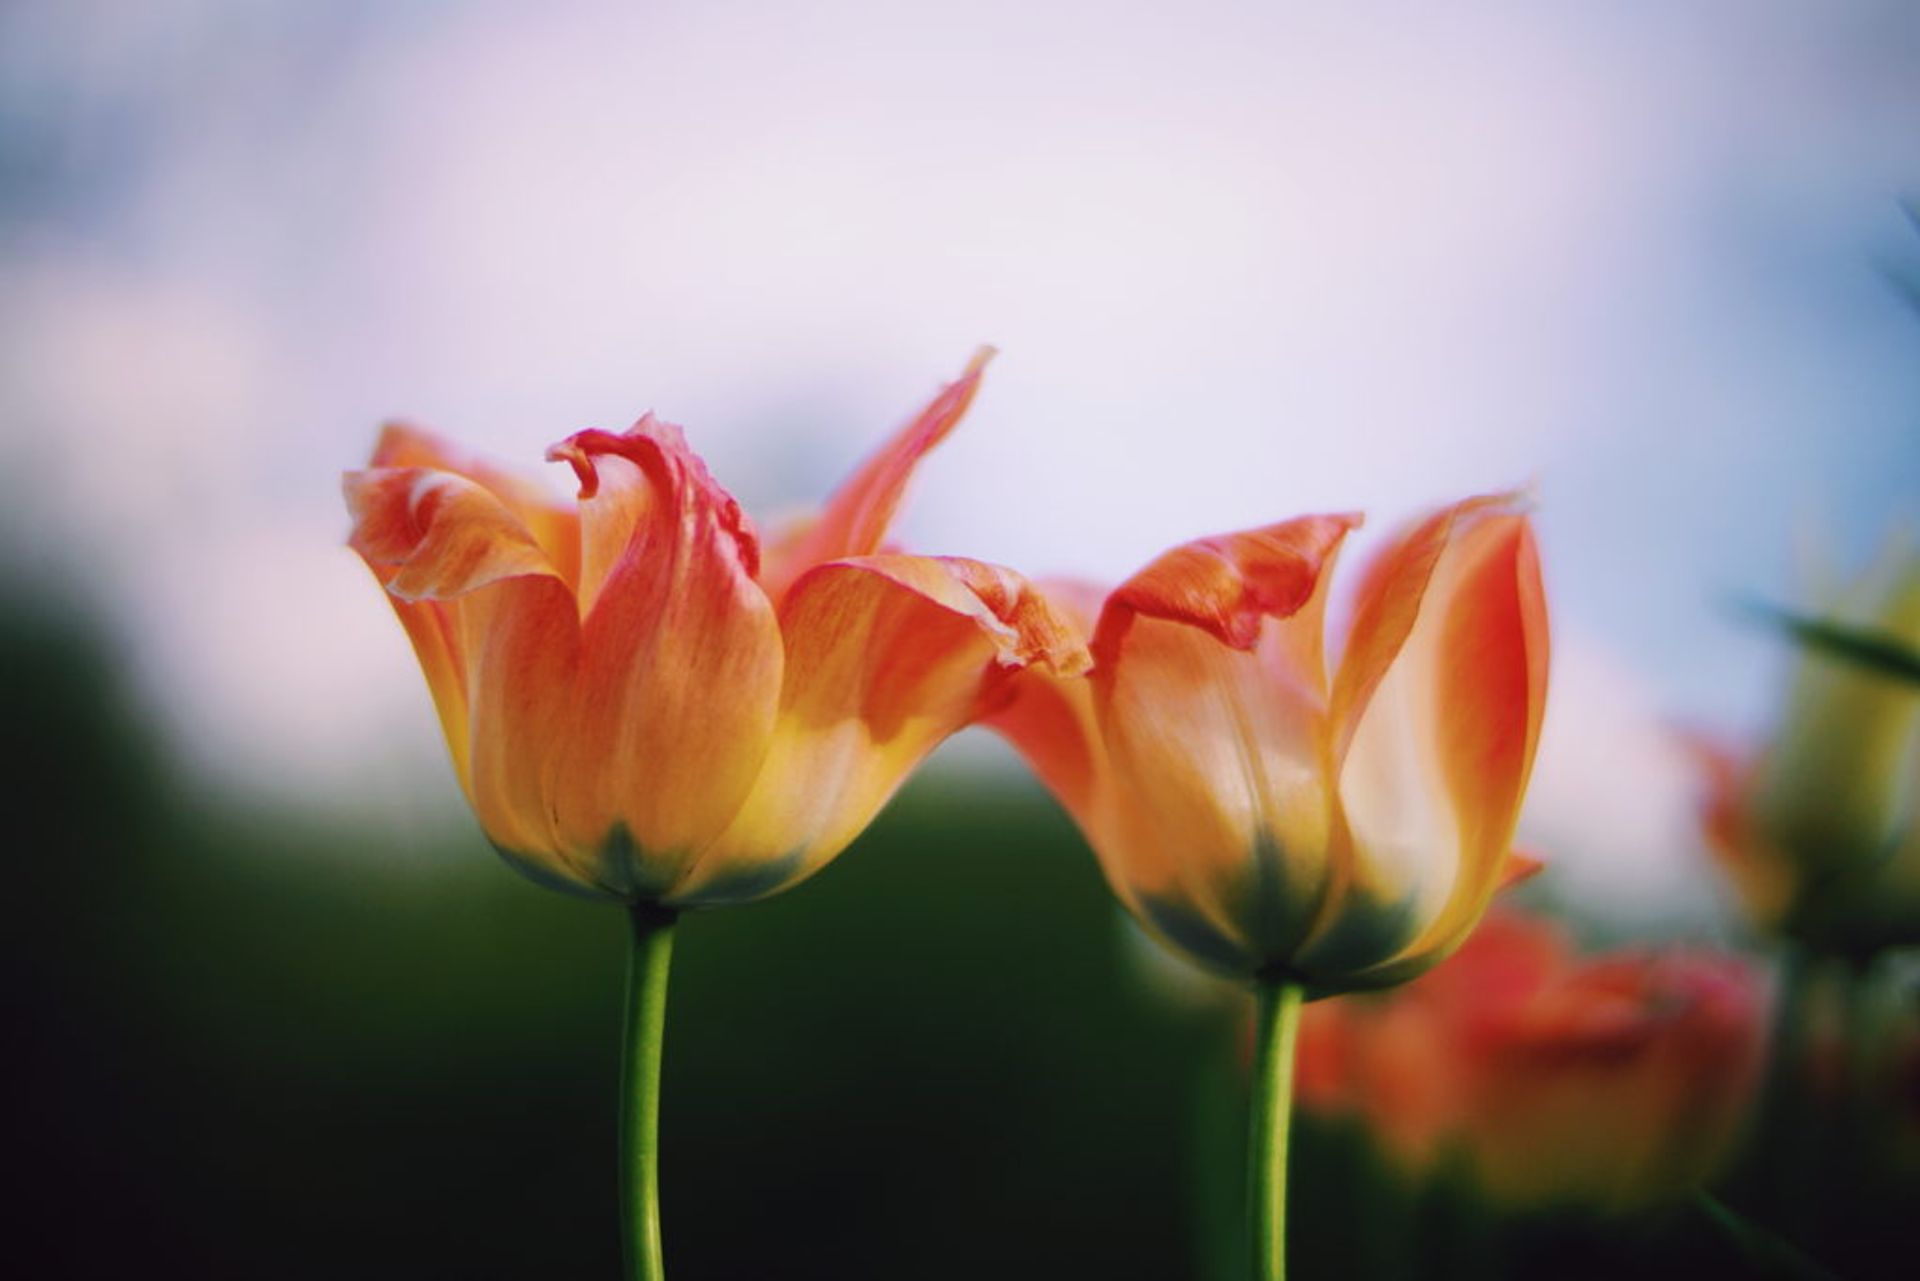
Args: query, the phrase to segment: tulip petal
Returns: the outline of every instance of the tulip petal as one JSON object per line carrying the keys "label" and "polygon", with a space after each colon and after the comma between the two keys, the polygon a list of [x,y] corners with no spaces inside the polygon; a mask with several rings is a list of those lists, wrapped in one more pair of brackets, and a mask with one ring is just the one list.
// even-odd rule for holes
{"label": "tulip petal", "polygon": [[1093,695],[1109,766],[1096,845],[1112,885],[1150,926],[1223,969],[1252,969],[1289,954],[1324,897],[1334,814],[1321,637],[1331,564],[1355,516],[1319,516],[1187,544],[1162,556],[1110,596],[1095,633]]}
{"label": "tulip petal", "polygon": [[402,600],[449,599],[509,577],[561,575],[522,521],[490,491],[460,475],[422,468],[378,468],[346,474],[342,484],[355,525],[348,542],[371,565],[384,572],[387,589]]}
{"label": "tulip petal", "polygon": [[[1340,799],[1355,841],[1354,882],[1337,914],[1349,922],[1374,917],[1383,927],[1367,946],[1394,945],[1368,958],[1349,937],[1339,949],[1331,935],[1310,960],[1314,967],[1356,972],[1362,984],[1401,976],[1435,962],[1464,939],[1499,883],[1537,743],[1544,706],[1547,665],[1546,615],[1533,536],[1525,518],[1490,500],[1473,500],[1441,514],[1438,555],[1430,554],[1436,521],[1428,521],[1389,553],[1374,583],[1393,583],[1416,603],[1413,620],[1365,595],[1355,618],[1355,640],[1335,684],[1336,716],[1346,688],[1354,723],[1335,732],[1347,745],[1340,769]],[[1401,634],[1386,669],[1373,673],[1385,647],[1359,630],[1370,619]],[[1350,676],[1348,663],[1364,665]]]}
{"label": "tulip petal", "polygon": [[658,897],[734,817],[767,752],[779,699],[783,655],[773,608],[754,580],[758,547],[739,507],[687,447],[678,429],[647,416],[626,434],[585,431],[554,447],[549,456],[572,464],[581,480],[583,591],[591,593],[581,625],[581,654],[566,750],[553,785],[553,816],[560,838],[567,846],[602,851],[601,883],[629,897]]}
{"label": "tulip petal", "polygon": [[347,475],[345,493],[356,522],[350,542],[384,583],[415,646],[435,700],[458,776],[489,839],[515,859],[577,883],[591,884],[591,871],[556,843],[550,820],[548,781],[566,727],[580,633],[571,591],[524,525],[493,492],[466,477],[423,468],[379,468]]}
{"label": "tulip petal", "polygon": [[[377,467],[343,476],[343,491],[355,525],[348,541],[381,580],[414,647],[441,720],[458,779],[471,796],[471,723],[465,653],[455,599],[487,585],[523,576],[551,575],[555,572],[523,525],[491,492],[463,476],[417,467]],[[394,445],[413,442],[389,430],[376,457],[399,454]]]}
{"label": "tulip petal", "polygon": [[1545,870],[1546,864],[1542,858],[1526,851],[1515,849],[1509,851],[1501,866],[1497,881],[1497,890],[1503,892],[1513,889],[1527,882]]}
{"label": "tulip petal", "polygon": [[[1093,701],[1091,684],[1082,673],[1065,674],[1047,665],[1033,665],[1011,676],[1006,704],[985,722],[1008,739],[1096,846],[1102,843],[1094,837],[1099,817],[1093,804],[1094,788],[1105,767],[1105,753]],[[1069,580],[1043,580],[1035,585],[1082,646],[1090,638],[1106,591],[1092,584]]]}
{"label": "tulip petal", "polygon": [[[1346,534],[1363,522],[1358,513],[1304,517],[1257,529],[1195,540],[1166,552],[1115,590],[1100,618],[1092,648],[1098,665],[1110,662],[1136,616],[1163,619],[1198,628],[1231,648],[1250,651],[1261,639],[1266,619],[1293,619],[1315,599],[1328,566]],[[1302,678],[1313,684],[1322,679],[1320,628],[1304,625],[1293,629],[1303,659]],[[1302,624],[1323,622],[1324,600],[1310,618],[1301,618]]]}
{"label": "tulip petal", "polygon": [[1747,801],[1755,762],[1732,746],[1702,735],[1686,734],[1679,741],[1692,760],[1700,780],[1699,817],[1706,848],[1732,882],[1751,918],[1768,930],[1783,926],[1793,906],[1797,885],[1790,863],[1754,830]]}
{"label": "tulip petal", "polygon": [[571,505],[557,502],[544,486],[529,478],[470,455],[436,435],[404,423],[388,423],[383,428],[369,466],[373,468],[420,468],[454,473],[487,489],[523,524],[565,580],[577,581],[580,537],[578,515]]}
{"label": "tulip petal", "polygon": [[781,602],[795,581],[811,567],[828,561],[874,554],[883,551],[887,532],[919,460],[950,433],[971,404],[993,349],[985,346],[975,354],[961,378],[945,387],[920,413],[865,462],[814,517],[768,548],[766,569],[762,581],[771,599]]}
{"label": "tulip petal", "polygon": [[571,734],[574,690],[581,654],[581,634],[572,594],[556,578],[507,580],[462,598],[453,610],[470,698],[472,805],[492,843],[523,869],[537,874],[543,869],[594,891],[607,889],[591,858],[592,847],[565,842],[553,823],[553,784]]}
{"label": "tulip petal", "polygon": [[1066,673],[1085,668],[1086,652],[1071,627],[1028,582],[1010,571],[968,560],[885,554],[819,565],[796,582],[780,612],[786,647],[786,677],[772,749],[737,819],[667,900],[679,905],[740,901],[763,896],[812,874],[857,835],[934,745],[998,705],[1014,672],[1033,663]]}

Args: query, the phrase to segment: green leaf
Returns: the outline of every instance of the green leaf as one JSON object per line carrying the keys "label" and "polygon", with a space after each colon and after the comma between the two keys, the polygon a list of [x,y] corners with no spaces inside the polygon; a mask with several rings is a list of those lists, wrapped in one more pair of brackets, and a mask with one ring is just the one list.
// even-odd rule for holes
{"label": "green leaf", "polygon": [[1920,684],[1920,651],[1900,638],[1882,630],[1796,614],[1760,603],[1748,603],[1745,611],[1781,629],[1802,646],[1906,682]]}
{"label": "green leaf", "polygon": [[1714,1196],[1703,1191],[1694,1194],[1692,1204],[1748,1262],[1759,1276],[1795,1281],[1838,1281],[1834,1274],[1780,1237],[1741,1215]]}

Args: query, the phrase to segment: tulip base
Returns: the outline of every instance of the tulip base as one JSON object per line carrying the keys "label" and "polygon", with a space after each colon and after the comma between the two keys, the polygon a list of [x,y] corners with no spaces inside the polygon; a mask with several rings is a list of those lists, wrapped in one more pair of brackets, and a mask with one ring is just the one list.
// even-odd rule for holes
{"label": "tulip base", "polygon": [[1254,1281],[1284,1281],[1286,1267],[1287,1172],[1296,1046],[1304,989],[1299,983],[1261,979],[1257,986],[1257,1014],[1249,1123],[1248,1217]]}
{"label": "tulip base", "polygon": [[625,1030],[621,1077],[620,1129],[621,1135],[620,1195],[626,1275],[636,1281],[663,1281],[664,1271],[658,1197],[658,1122],[662,1055],[669,971],[676,914],[655,904],[639,903],[631,908],[632,939],[626,989]]}

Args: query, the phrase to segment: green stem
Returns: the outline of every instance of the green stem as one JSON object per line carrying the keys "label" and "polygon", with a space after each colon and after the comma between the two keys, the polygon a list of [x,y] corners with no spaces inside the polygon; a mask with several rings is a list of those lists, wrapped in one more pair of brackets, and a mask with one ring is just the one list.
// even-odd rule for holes
{"label": "green stem", "polygon": [[658,1201],[658,1122],[663,1037],[675,913],[655,905],[640,902],[631,909],[632,939],[626,990],[626,1019],[621,1078],[621,1164],[620,1181],[624,1253],[627,1275],[635,1281],[663,1281],[662,1241]]}
{"label": "green stem", "polygon": [[1794,1281],[1836,1281],[1836,1276],[1785,1240],[1736,1213],[1715,1197],[1705,1191],[1696,1191],[1691,1199],[1694,1207],[1739,1252],[1756,1276],[1790,1278]]}
{"label": "green stem", "polygon": [[1293,982],[1260,980],[1257,990],[1258,1005],[1249,1126],[1249,1215],[1254,1281],[1283,1281],[1286,1269],[1285,1254],[1288,1150],[1291,1124],[1296,1039],[1303,996],[1303,987]]}
{"label": "green stem", "polygon": [[1874,1169],[1881,1110],[1875,1103],[1875,1073],[1878,1056],[1878,1033],[1876,968],[1871,957],[1846,959],[1840,967],[1840,1035],[1841,1061],[1838,1123],[1834,1137],[1834,1169],[1856,1181],[1867,1178]]}
{"label": "green stem", "polygon": [[1782,954],[1778,996],[1767,1052],[1767,1061],[1752,1143],[1764,1216],[1796,1235],[1802,1230],[1810,1200],[1800,1192],[1812,1162],[1814,1139],[1818,1132],[1808,1076],[1809,1021],[1816,1002],[1819,975],[1813,959],[1799,944],[1790,944]]}

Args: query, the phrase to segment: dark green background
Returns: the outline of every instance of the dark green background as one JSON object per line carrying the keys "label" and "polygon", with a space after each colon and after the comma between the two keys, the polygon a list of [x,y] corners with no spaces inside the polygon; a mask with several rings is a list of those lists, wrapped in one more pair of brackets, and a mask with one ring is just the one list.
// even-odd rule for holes
{"label": "dark green background", "polygon": [[[467,820],[426,838],[396,836],[340,798],[325,822],[209,797],[183,785],[124,695],[116,661],[80,612],[15,593],[0,628],[8,732],[7,813],[15,818],[5,939],[12,1276],[614,1278],[615,1083],[626,925],[621,910],[541,891],[505,868]],[[812,882],[768,903],[686,917],[679,932],[666,1056],[663,1193],[669,1267],[677,1278],[1215,1277],[1237,1275],[1242,1089],[1234,1011],[1187,1008],[1153,990],[1081,839],[1032,784],[959,795],[932,778],[915,784],[845,856]],[[1295,1152],[1294,1253],[1297,1276],[1749,1276],[1728,1242],[1685,1211],[1620,1226],[1557,1219],[1496,1223],[1447,1187],[1414,1198],[1381,1178],[1362,1140],[1307,1121]],[[1914,1232],[1898,1205],[1848,1235],[1862,1258],[1913,1256]]]}

